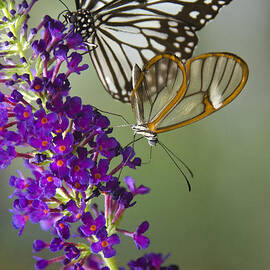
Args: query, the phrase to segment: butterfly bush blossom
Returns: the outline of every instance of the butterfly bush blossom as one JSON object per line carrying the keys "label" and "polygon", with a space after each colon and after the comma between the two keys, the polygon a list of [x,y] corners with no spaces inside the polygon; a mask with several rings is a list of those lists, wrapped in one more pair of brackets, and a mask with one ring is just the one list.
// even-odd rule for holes
{"label": "butterfly bush blossom", "polygon": [[[59,262],[63,263],[61,269],[118,269],[116,262],[116,246],[120,244],[119,234],[130,237],[138,249],[147,249],[150,241],[145,235],[150,225],[145,220],[133,231],[120,228],[120,222],[126,210],[135,205],[134,197],[149,193],[150,189],[142,185],[136,188],[134,180],[128,176],[124,178],[124,186],[120,182],[119,174],[125,166],[134,169],[141,164],[140,158],[136,157],[132,147],[123,147],[111,134],[110,121],[91,105],[84,105],[80,97],[70,95],[71,86],[68,77],[74,73],[79,74],[89,67],[82,63],[82,53],[88,50],[80,35],[71,31],[63,23],[46,16],[36,28],[28,29],[29,12],[36,1],[18,3],[0,0],[1,13],[0,34],[0,82],[1,86],[0,99],[0,170],[8,167],[14,159],[23,160],[25,168],[30,172],[31,177],[26,177],[20,172],[15,176],[11,176],[9,183],[15,190],[10,197],[13,201],[12,214],[12,224],[21,236],[27,223],[40,224],[41,228],[51,233],[51,242],[46,242],[41,239],[34,240],[32,252],[39,252],[46,249],[52,253],[49,259],[36,257],[35,269],[46,269],[49,265]],[[148,253],[135,260],[131,260],[127,266],[131,269],[177,269],[177,266],[162,266],[167,257],[160,254]],[[100,210],[97,205],[98,200],[103,200],[104,210]]]}

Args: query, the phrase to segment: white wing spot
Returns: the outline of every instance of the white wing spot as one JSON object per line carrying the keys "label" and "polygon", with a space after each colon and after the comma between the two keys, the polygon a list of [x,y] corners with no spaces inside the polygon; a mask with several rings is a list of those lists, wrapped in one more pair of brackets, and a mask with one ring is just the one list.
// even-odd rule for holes
{"label": "white wing spot", "polygon": [[218,6],[214,5],[213,4],[212,8],[215,12],[216,11],[218,10]]}
{"label": "white wing spot", "polygon": [[205,24],[205,19],[200,19],[200,23],[203,24]]}
{"label": "white wing spot", "polygon": [[180,42],[184,42],[186,38],[182,36],[178,36],[177,38],[176,36],[176,41]]}
{"label": "white wing spot", "polygon": [[184,48],[186,49],[184,49],[186,53],[191,53],[192,50],[190,48],[186,47]]}
{"label": "white wing spot", "polygon": [[181,58],[181,54],[182,56],[181,52],[176,52],[175,55],[179,58]]}
{"label": "white wing spot", "polygon": [[192,47],[194,47],[194,42],[189,42],[187,45],[187,46]]}
{"label": "white wing spot", "polygon": [[191,31],[186,31],[186,34],[193,37],[194,35],[195,34]]}
{"label": "white wing spot", "polygon": [[218,4],[223,5],[225,4],[225,1],[218,1]]}
{"label": "white wing spot", "polygon": [[178,33],[178,30],[177,29],[173,27],[169,27],[169,30],[174,33]]}
{"label": "white wing spot", "polygon": [[212,2],[212,0],[205,0],[204,3],[207,4],[211,4]]}
{"label": "white wing spot", "polygon": [[173,43],[174,47],[179,48],[180,47],[179,43],[175,42]]}
{"label": "white wing spot", "polygon": [[168,25],[171,27],[177,27],[178,25],[178,23],[174,21],[168,21]]}
{"label": "white wing spot", "polygon": [[196,11],[193,11],[189,13],[190,17],[194,19],[197,19],[198,15],[199,17],[200,12]]}
{"label": "white wing spot", "polygon": [[204,17],[208,20],[212,18],[212,15],[210,14],[208,14]]}

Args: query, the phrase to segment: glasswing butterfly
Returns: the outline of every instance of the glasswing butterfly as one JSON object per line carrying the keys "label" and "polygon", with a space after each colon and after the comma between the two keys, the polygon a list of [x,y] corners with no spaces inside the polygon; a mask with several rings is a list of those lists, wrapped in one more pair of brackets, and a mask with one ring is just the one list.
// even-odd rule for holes
{"label": "glasswing butterfly", "polygon": [[176,163],[172,156],[178,159],[188,170],[192,176],[193,174],[183,161],[181,160],[170,150],[162,143],[158,141],[157,134],[179,128],[197,121],[219,110],[234,100],[244,87],[248,78],[248,65],[239,57],[230,53],[208,53],[189,59],[183,64],[176,56],[168,54],[158,55],[151,59],[142,71],[136,64],[133,69],[133,81],[134,89],[131,96],[131,103],[137,124],[132,126],[135,133],[141,135],[146,138],[151,146],[155,146],[158,142],[167,153],[174,163],[184,176],[190,191],[191,187],[187,177]]}

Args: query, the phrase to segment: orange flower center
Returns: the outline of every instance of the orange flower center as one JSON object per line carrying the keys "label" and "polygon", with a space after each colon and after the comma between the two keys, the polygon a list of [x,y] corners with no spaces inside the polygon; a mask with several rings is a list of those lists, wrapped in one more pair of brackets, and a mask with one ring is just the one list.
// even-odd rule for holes
{"label": "orange flower center", "polygon": [[91,231],[96,231],[96,225],[92,225],[90,228]]}
{"label": "orange flower center", "polygon": [[24,112],[23,114],[24,118],[28,118],[30,116],[29,112]]}
{"label": "orange flower center", "polygon": [[80,166],[79,165],[75,165],[74,167],[74,171],[77,172],[80,170]]}
{"label": "orange flower center", "polygon": [[35,90],[38,90],[42,87],[38,84],[36,84],[34,87]]}
{"label": "orange flower center", "polygon": [[56,129],[56,133],[62,133],[62,129],[58,129],[57,131]]}
{"label": "orange flower center", "polygon": [[59,226],[62,230],[64,228],[64,224],[63,223],[59,223]]}
{"label": "orange flower center", "polygon": [[50,176],[48,176],[47,179],[48,182],[52,182],[53,180],[54,179]]}
{"label": "orange flower center", "polygon": [[109,245],[107,241],[105,239],[104,242],[103,240],[101,244],[103,248],[107,247]]}
{"label": "orange flower center", "polygon": [[78,189],[81,187],[80,183],[76,182],[78,183],[75,183],[75,188]]}
{"label": "orange flower center", "polygon": [[58,168],[59,167],[63,166],[64,162],[62,160],[58,160],[57,163]]}
{"label": "orange flower center", "polygon": [[66,150],[66,146],[65,145],[61,145],[59,148],[60,151],[63,152]]}
{"label": "orange flower center", "polygon": [[95,179],[100,179],[101,178],[101,174],[99,173],[97,173],[94,175]]}
{"label": "orange flower center", "polygon": [[47,124],[48,121],[46,117],[43,117],[41,121],[42,124]]}
{"label": "orange flower center", "polygon": [[42,146],[44,146],[44,147],[48,145],[48,141],[42,141]]}

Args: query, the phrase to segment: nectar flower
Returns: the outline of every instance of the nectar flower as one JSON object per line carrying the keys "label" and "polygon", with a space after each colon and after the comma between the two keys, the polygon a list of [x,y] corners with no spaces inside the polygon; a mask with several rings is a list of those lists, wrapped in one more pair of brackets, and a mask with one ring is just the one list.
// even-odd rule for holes
{"label": "nectar flower", "polygon": [[100,229],[98,233],[96,235],[99,240],[98,242],[92,244],[91,247],[92,252],[97,253],[101,252],[102,251],[105,258],[109,258],[115,256],[116,252],[112,247],[112,246],[120,243],[120,239],[117,234],[114,234],[108,237],[107,234],[107,232],[105,228],[101,229]]}

